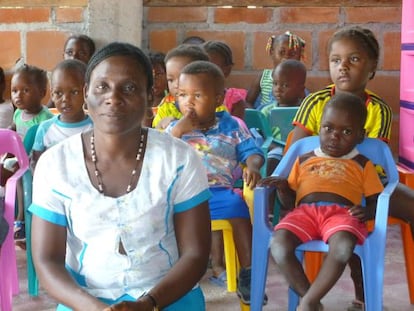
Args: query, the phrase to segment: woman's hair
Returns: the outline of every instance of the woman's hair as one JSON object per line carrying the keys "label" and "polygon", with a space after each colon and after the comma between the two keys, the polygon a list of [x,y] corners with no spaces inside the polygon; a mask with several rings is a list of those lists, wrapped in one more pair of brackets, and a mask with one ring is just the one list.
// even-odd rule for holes
{"label": "woman's hair", "polygon": [[304,50],[306,41],[299,36],[290,32],[291,31],[286,31],[286,32],[277,36],[273,35],[269,37],[266,46],[266,50],[267,54],[271,55],[271,52],[274,47],[275,42],[282,42],[288,39],[288,43],[289,49],[292,49],[296,51],[299,50],[301,51],[300,58],[303,59],[304,57]]}
{"label": "woman's hair", "polygon": [[77,72],[83,77],[85,76],[86,70],[86,64],[76,59],[66,59],[68,60],[64,60],[58,63],[53,70],[53,72],[57,71],[58,70],[72,70]]}
{"label": "woman's hair", "polygon": [[212,40],[204,43],[203,46],[204,50],[208,53],[215,53],[220,55],[223,57],[225,65],[233,65],[233,57],[231,48],[225,43],[221,41],[219,41]]}
{"label": "woman's hair", "polygon": [[95,53],[89,61],[86,71],[85,76],[85,82],[89,85],[92,71],[94,70],[96,66],[106,59],[110,57],[117,56],[125,56],[129,57],[137,62],[142,68],[147,78],[147,91],[151,90],[153,83],[152,66],[149,59],[142,50],[132,44],[119,42],[113,42],[103,47]]}
{"label": "woman's hair", "polygon": [[94,41],[88,36],[83,34],[74,34],[70,36],[69,36],[66,41],[64,45],[64,50],[66,50],[66,47],[69,41],[73,39],[76,40],[84,41],[87,45],[89,49],[90,53],[90,55],[93,55],[95,53],[95,49],[96,49]]}
{"label": "woman's hair", "polygon": [[31,82],[37,85],[39,89],[41,89],[45,90],[47,86],[48,80],[46,71],[35,66],[26,64],[23,64],[23,65],[19,67],[14,71],[14,75],[26,75],[30,78]]}
{"label": "woman's hair", "polygon": [[199,61],[197,60],[209,61],[209,57],[207,53],[205,52],[201,46],[197,45],[185,44],[181,44],[168,52],[164,60],[166,64],[168,62],[167,61],[174,57],[179,57],[188,58],[192,61]]}
{"label": "woman's hair", "polygon": [[[328,43],[328,53],[330,52],[333,43],[340,40],[344,39],[348,39],[352,40],[361,46],[368,54],[371,59],[378,63],[380,49],[379,44],[375,36],[372,31],[366,28],[363,28],[359,26],[353,26],[347,27],[342,29],[335,32],[331,38]],[[371,75],[370,79],[373,79],[375,75],[375,70]]]}

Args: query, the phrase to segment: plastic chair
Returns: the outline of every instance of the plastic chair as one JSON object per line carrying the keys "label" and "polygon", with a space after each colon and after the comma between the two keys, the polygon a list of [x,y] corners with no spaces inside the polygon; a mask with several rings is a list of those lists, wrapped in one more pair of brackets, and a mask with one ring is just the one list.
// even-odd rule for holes
{"label": "plastic chair", "polygon": [[263,137],[263,143],[261,146],[265,158],[264,163],[261,169],[261,173],[262,177],[266,177],[267,158],[267,154],[269,151],[270,144],[275,141],[272,136],[271,129],[267,119],[263,113],[257,110],[253,109],[245,109],[245,116],[244,120],[246,124],[249,129],[256,129]]}
{"label": "plastic chair", "polygon": [[19,166],[19,168],[7,181],[6,185],[4,218],[5,218],[9,225],[9,232],[4,242],[1,246],[0,253],[0,310],[5,311],[12,311],[12,296],[19,293],[19,289],[16,256],[13,234],[15,209],[16,191],[16,186],[18,179],[22,177],[24,173],[29,167],[29,161],[20,137],[16,132],[6,129],[0,129],[0,154],[10,153],[17,157]]}
{"label": "plastic chair", "polygon": [[[211,220],[211,231],[217,231],[221,230],[223,234],[224,248],[226,266],[227,288],[227,292],[236,292],[237,286],[237,275],[239,270],[239,266],[233,236],[233,232],[231,224],[228,220]],[[240,306],[242,311],[250,311],[250,306],[243,304],[240,300]]]}
{"label": "plastic chair", "polygon": [[279,140],[281,140],[284,144],[286,141],[289,133],[293,130],[294,126],[291,124],[294,118],[299,107],[274,107],[270,112],[269,118],[269,122],[270,128],[278,127],[280,131],[280,136]]}
{"label": "plastic chair", "polygon": [[[38,296],[39,290],[39,283],[35,269],[32,257],[31,231],[32,215],[28,210],[28,209],[32,201],[32,174],[30,170],[27,170],[22,179],[23,184],[24,200],[25,219],[26,233],[26,248],[27,264],[28,286],[28,294],[33,297]],[[37,124],[29,128],[26,134],[23,142],[25,150],[28,155],[31,153],[37,129],[39,125]]]}
{"label": "plastic chair", "polygon": [[[386,171],[389,181],[378,199],[374,230],[367,238],[363,245],[357,245],[354,252],[361,258],[363,276],[365,283],[364,290],[366,307],[366,311],[375,311],[382,310],[382,303],[384,268],[385,249],[389,199],[398,182],[398,173],[389,147],[383,142],[377,139],[367,138],[357,146],[358,150],[373,162],[382,166]],[[270,241],[273,231],[268,222],[268,196],[272,189],[257,187],[255,191],[253,237],[252,274],[251,311],[261,310],[265,287]],[[292,145],[278,166],[274,174],[287,177],[297,156],[314,149],[319,145],[319,136],[314,136],[301,139]],[[313,241],[300,245],[296,251],[297,258],[302,261],[304,251],[327,252],[329,246],[322,241]],[[299,297],[293,290],[289,289],[289,311],[295,310],[299,301]]]}

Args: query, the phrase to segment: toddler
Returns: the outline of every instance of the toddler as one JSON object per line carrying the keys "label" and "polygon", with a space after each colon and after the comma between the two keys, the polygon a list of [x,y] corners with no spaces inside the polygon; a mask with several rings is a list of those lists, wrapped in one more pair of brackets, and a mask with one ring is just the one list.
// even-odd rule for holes
{"label": "toddler", "polygon": [[[288,31],[278,36],[274,36],[269,37],[266,47],[266,51],[271,58],[273,63],[273,68],[275,68],[278,64],[287,59],[294,59],[299,60],[303,59],[304,55],[305,41],[299,36]],[[249,107],[257,108],[261,105],[265,105],[271,102],[272,98],[272,75],[273,69],[264,69],[262,73],[254,80],[248,92],[246,100]]]}
{"label": "toddler", "polygon": [[[368,234],[364,221],[374,219],[377,199],[383,188],[373,163],[357,151],[356,145],[364,140],[365,134],[364,126],[367,116],[367,110],[362,100],[356,95],[349,93],[341,93],[334,96],[324,107],[320,129],[320,147],[297,158],[287,180],[278,176],[265,178],[261,184],[276,186],[281,201],[284,207],[292,210],[275,226],[275,233],[271,246],[272,255],[289,284],[302,298],[297,311],[318,311],[323,309],[320,301],[334,285],[340,277],[352,255],[356,244],[362,244]],[[308,280],[301,264],[295,256],[295,248],[304,242],[321,239],[329,244],[329,251],[323,263],[320,273],[312,284]],[[366,207],[361,206],[364,196]]]}
{"label": "toddler", "polygon": [[[173,121],[166,130],[174,136],[182,139],[192,146],[199,154],[206,168],[210,189],[213,195],[209,202],[211,219],[228,219],[233,227],[236,248],[241,267],[238,280],[237,293],[242,301],[246,304],[250,304],[251,255],[252,231],[248,208],[241,196],[234,192],[232,187],[233,181],[232,173],[239,162],[247,165],[242,176],[247,187],[253,188],[261,177],[259,170],[263,163],[263,154],[247,131],[225,111],[215,111],[223,103],[224,89],[224,75],[218,66],[208,61],[194,61],[183,68],[179,77],[177,100],[184,117],[179,120]],[[214,266],[215,262],[212,254],[213,271],[218,268]]]}
{"label": "toddler", "polygon": [[75,59],[69,59],[61,62],[54,68],[51,78],[51,96],[60,114],[40,124],[37,130],[32,152],[32,161],[34,166],[42,153],[48,148],[77,133],[83,132],[92,128],[92,122],[88,115],[86,115],[83,108],[84,102],[84,88],[85,82],[84,78],[86,69],[86,65],[80,61]]}
{"label": "toddler", "polygon": [[[226,43],[219,41],[208,41],[203,44],[204,49],[208,54],[211,62],[215,63],[216,65],[220,67],[223,72],[225,78],[228,78],[231,72],[233,64],[234,66],[232,52],[230,48]],[[244,118],[244,112],[246,107],[246,103],[245,99],[248,92],[244,89],[234,88],[225,88],[224,104],[230,114],[243,120]]]}

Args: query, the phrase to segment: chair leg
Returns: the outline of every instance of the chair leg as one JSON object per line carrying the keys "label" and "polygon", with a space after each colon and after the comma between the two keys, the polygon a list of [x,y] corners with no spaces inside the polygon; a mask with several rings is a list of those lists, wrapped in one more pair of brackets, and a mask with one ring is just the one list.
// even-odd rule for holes
{"label": "chair leg", "polygon": [[[300,298],[298,294],[290,287],[289,286],[288,293],[288,311],[296,311],[297,307],[298,307]],[[303,262],[304,254],[305,253],[301,251],[297,251],[295,252],[296,256],[300,262]]]}
{"label": "chair leg", "polygon": [[267,274],[268,269],[269,251],[268,247],[270,240],[270,235],[267,241],[263,241],[262,237],[258,237],[253,234],[252,266],[251,285],[251,311],[261,311],[263,306],[263,301],[264,297]]}
{"label": "chair leg", "polygon": [[310,283],[312,283],[316,278],[322,265],[323,259],[323,253],[317,252],[305,252],[305,269],[306,275]]}
{"label": "chair leg", "polygon": [[234,242],[233,237],[232,228],[228,229],[223,229],[223,235],[224,249],[226,265],[227,288],[228,292],[235,292],[237,287],[237,271],[236,254]]}

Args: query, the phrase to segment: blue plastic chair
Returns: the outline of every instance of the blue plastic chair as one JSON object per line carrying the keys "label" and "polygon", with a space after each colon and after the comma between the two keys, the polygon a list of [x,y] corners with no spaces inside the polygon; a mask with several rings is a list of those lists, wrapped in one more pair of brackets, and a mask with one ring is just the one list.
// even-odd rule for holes
{"label": "blue plastic chair", "polygon": [[[33,297],[37,297],[39,292],[39,283],[35,269],[32,257],[31,230],[32,214],[28,210],[29,207],[32,201],[32,174],[29,169],[23,176],[22,180],[23,184],[24,202],[25,218],[26,240],[27,271],[28,279],[28,294]],[[23,142],[23,144],[27,154],[30,155],[33,145],[38,126],[37,124],[28,129]]]}
{"label": "blue plastic chair", "polygon": [[[389,182],[378,198],[374,230],[367,238],[363,245],[357,245],[354,252],[361,258],[364,283],[365,305],[367,311],[375,311],[382,310],[382,305],[385,251],[389,199],[398,183],[398,172],[388,145],[377,139],[367,138],[356,148],[363,154],[369,158],[373,163],[381,165],[385,169]],[[262,310],[262,305],[266,280],[270,241],[273,231],[268,222],[268,197],[272,188],[256,187],[254,201],[254,213],[252,262],[251,311]],[[297,157],[316,148],[319,144],[319,136],[314,136],[301,139],[292,145],[278,166],[273,175],[287,177],[294,162]],[[296,250],[297,258],[302,261],[304,251],[321,252],[327,252],[329,246],[322,241],[312,241],[301,245]],[[299,302],[299,297],[293,290],[289,288],[289,311],[295,311]]]}

